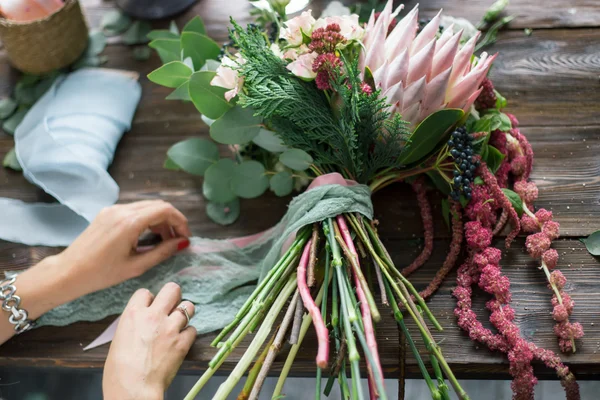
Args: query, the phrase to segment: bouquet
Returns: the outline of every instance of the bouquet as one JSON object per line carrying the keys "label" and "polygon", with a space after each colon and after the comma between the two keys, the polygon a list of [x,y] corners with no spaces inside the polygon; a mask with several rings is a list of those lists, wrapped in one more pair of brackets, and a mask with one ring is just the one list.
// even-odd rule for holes
{"label": "bouquet", "polygon": [[[240,210],[239,198],[258,197],[268,189],[283,197],[311,182],[307,190],[294,199],[283,221],[287,227],[278,242],[287,241],[287,245],[275,246],[263,263],[260,282],[233,319],[212,342],[218,351],[187,398],[194,398],[240,342],[252,331],[253,341],[214,398],[225,400],[245,373],[249,373],[240,398],[257,399],[268,372],[288,333],[292,345],[272,398],[280,396],[284,381],[308,329],[313,325],[318,339],[315,398],[328,394],[337,379],[344,398],[361,399],[359,360],[365,359],[370,398],[387,398],[374,330],[382,312],[392,312],[411,347],[433,399],[450,399],[446,379],[459,398],[468,399],[429,330],[442,328],[425,303],[456,264],[464,247],[467,255],[458,271],[455,312],[459,326],[473,339],[508,355],[515,399],[532,399],[536,381],[531,363],[537,359],[556,370],[570,400],[580,398],[576,380],[556,354],[525,341],[514,321],[509,282],[500,269],[501,252],[490,244],[508,223],[507,248],[520,231],[528,233],[526,249],[539,263],[551,289],[558,338],[562,351],[575,351],[582,325],[568,321],[574,304],[564,289],[566,279],[557,268],[558,254],[549,247],[560,231],[549,210],[533,210],[538,188],[528,180],[534,155],[514,116],[501,112],[507,103],[486,76],[497,55],[475,54],[481,33],[452,24],[442,27],[440,13],[427,23],[419,22],[417,7],[399,19],[401,10],[388,1],[379,13],[373,10],[366,21],[342,8],[339,13],[315,19],[310,10],[287,20],[284,1],[256,13],[258,22],[244,27],[231,20],[230,42],[221,47],[207,37],[202,20],[194,17],[179,35],[166,31],[153,31],[151,44],[166,63],[148,76],[154,82],[175,89],[169,98],[192,101],[209,127],[212,140],[229,146],[232,156],[221,159],[215,142],[196,138],[176,144],[169,150],[166,167],[204,176],[203,189],[210,217],[225,224],[233,222]],[[410,183],[418,198],[425,232],[425,248],[410,266],[398,269],[379,237],[369,198],[374,192],[397,182]],[[433,281],[419,293],[406,277],[426,262],[433,248],[433,218],[426,191],[431,188],[443,193],[442,214],[452,231],[452,243],[446,259]],[[495,333],[484,327],[471,308],[472,285],[478,285],[492,297],[487,304]],[[421,336],[434,377],[430,373],[412,337]],[[417,331],[408,331],[404,319],[406,315],[416,323]],[[502,7],[495,5],[494,18]],[[329,375],[324,387],[320,378]]]}

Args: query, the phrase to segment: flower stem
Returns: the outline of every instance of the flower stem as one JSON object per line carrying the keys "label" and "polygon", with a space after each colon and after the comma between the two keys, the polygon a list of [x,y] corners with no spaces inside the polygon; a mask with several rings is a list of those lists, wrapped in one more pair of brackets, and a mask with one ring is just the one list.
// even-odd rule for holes
{"label": "flower stem", "polygon": [[[331,262],[330,257],[330,250],[329,246],[326,246],[325,259],[324,285],[323,298],[321,305],[321,314],[323,317],[323,321],[325,325],[327,324],[326,313],[327,313],[328,293],[329,288],[330,266]],[[315,399],[318,400],[321,398],[321,392],[322,368],[318,367],[317,370],[317,378],[315,394]]]}
{"label": "flower stem", "polygon": [[270,340],[265,347],[259,358],[256,360],[254,365],[248,374],[245,384],[240,394],[238,395],[237,400],[244,400],[251,399],[251,392],[252,392],[258,377],[263,366],[269,350],[273,343],[276,335],[273,335]]}

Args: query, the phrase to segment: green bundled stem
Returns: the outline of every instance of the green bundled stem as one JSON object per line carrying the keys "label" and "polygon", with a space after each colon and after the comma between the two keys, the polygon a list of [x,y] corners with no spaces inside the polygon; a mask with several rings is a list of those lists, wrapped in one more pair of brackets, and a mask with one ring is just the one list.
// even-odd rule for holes
{"label": "green bundled stem", "polygon": [[276,335],[272,335],[272,337],[263,350],[263,351],[248,374],[248,376],[244,386],[240,394],[238,395],[237,400],[247,400],[250,396],[252,390],[258,377],[266,358],[270,348],[275,340]]}
{"label": "green bundled stem", "polygon": [[[323,286],[324,288],[323,293],[323,297],[321,305],[321,314],[323,318],[323,323],[327,326],[327,318],[326,314],[327,310],[328,295],[330,275],[330,266],[331,262],[330,255],[330,248],[327,244],[326,248],[326,252],[324,280]],[[315,393],[315,399],[318,400],[321,398],[321,392],[322,368],[317,367],[317,379]],[[315,236],[314,231],[313,233],[313,239]]]}

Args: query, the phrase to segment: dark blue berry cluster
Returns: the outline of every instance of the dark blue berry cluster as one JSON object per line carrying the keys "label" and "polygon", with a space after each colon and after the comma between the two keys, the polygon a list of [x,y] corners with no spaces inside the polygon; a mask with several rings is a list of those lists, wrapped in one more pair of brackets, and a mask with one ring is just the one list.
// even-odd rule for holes
{"label": "dark blue berry cluster", "polygon": [[475,173],[480,161],[474,161],[473,139],[463,126],[455,130],[452,134],[450,139],[447,143],[449,147],[451,156],[453,157],[456,167],[453,174],[452,189],[451,196],[453,200],[458,201],[462,192],[466,199],[470,199],[472,194],[472,185],[475,178]]}

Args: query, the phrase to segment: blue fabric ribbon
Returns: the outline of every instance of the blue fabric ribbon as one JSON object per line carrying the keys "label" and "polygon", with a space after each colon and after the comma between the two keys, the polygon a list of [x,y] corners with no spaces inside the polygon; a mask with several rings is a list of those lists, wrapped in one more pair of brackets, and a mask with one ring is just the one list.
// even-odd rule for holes
{"label": "blue fabric ribbon", "polygon": [[112,162],[116,147],[125,131],[129,130],[136,108],[141,96],[141,86],[133,76],[119,71],[98,69],[83,69],[73,73],[59,77],[51,88],[31,109],[15,132],[16,153],[26,178],[56,199],[59,203],[26,203],[16,199],[0,198],[0,239],[30,245],[67,246],[84,230],[102,208],[114,204],[118,199],[119,187],[106,170]]}

